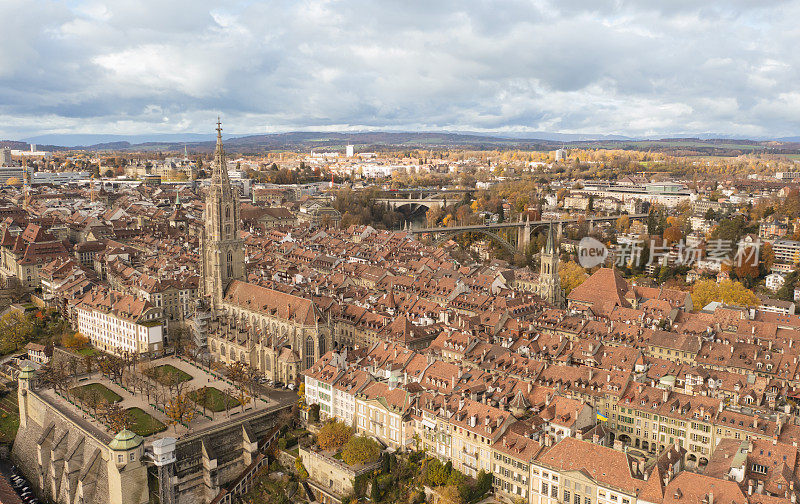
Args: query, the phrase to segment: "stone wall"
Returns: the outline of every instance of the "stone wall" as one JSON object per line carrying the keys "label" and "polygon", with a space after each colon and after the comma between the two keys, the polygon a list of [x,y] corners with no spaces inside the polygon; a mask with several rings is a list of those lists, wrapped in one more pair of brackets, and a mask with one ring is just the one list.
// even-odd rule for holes
{"label": "stone wall", "polygon": [[272,410],[254,413],[239,420],[232,420],[226,425],[204,431],[195,435],[178,440],[176,446],[175,489],[176,504],[201,504],[209,502],[218,495],[222,487],[238,478],[242,473],[257,457],[259,444],[271,431],[281,410]]}
{"label": "stone wall", "polygon": [[[111,436],[91,425],[77,413],[59,405],[57,397],[49,397],[52,391],[20,390],[20,426],[11,456],[41,495],[57,503],[109,504],[115,500],[109,494],[109,464]],[[288,404],[284,408],[252,412],[233,418],[222,425],[179,439],[176,444],[176,459],[172,484],[175,494],[175,504],[204,504],[210,502],[220,491],[223,486],[237,479],[259,454],[259,442],[270,434],[282,409],[291,408]],[[147,486],[146,472],[141,481],[125,480],[125,488]]]}
{"label": "stone wall", "polygon": [[20,415],[26,415],[26,420],[22,421],[13,446],[12,459],[22,470],[40,494],[53,501],[60,503],[75,502],[75,495],[82,493],[85,504],[105,504],[109,503],[107,465],[109,450],[102,439],[78,425],[68,417],[66,413],[55,407],[33,390],[20,391]]}

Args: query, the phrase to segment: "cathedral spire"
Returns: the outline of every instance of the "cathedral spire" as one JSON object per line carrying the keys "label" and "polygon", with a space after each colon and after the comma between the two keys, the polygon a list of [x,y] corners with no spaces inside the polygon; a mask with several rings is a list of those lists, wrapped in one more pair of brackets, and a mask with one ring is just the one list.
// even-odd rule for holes
{"label": "cathedral spire", "polygon": [[212,184],[217,183],[215,184],[229,185],[226,156],[223,145],[221,136],[222,130],[221,122],[218,115],[217,128],[217,139],[214,156],[214,163],[212,177]]}
{"label": "cathedral spire", "polygon": [[550,254],[555,253],[555,242],[553,232],[552,220],[549,225],[547,239],[545,247],[545,253]]}

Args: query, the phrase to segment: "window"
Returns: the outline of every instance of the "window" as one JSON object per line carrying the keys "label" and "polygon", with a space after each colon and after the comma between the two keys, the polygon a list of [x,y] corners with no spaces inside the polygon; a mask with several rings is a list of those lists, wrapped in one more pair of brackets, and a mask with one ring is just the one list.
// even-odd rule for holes
{"label": "window", "polygon": [[135,459],[135,453],[133,452],[132,451],[129,455],[129,459],[130,461],[134,461]]}
{"label": "window", "polygon": [[569,490],[564,490],[564,502],[569,504],[571,495]]}
{"label": "window", "polygon": [[118,463],[120,463],[124,462],[124,455],[120,454],[118,456]]}
{"label": "window", "polygon": [[541,487],[541,493],[546,496],[548,493],[548,483],[546,482],[542,482]]}
{"label": "window", "polygon": [[553,485],[551,489],[551,497],[556,498],[558,497],[558,487],[559,486]]}
{"label": "window", "polygon": [[590,497],[586,496],[584,498],[584,504],[592,504],[591,499]]}

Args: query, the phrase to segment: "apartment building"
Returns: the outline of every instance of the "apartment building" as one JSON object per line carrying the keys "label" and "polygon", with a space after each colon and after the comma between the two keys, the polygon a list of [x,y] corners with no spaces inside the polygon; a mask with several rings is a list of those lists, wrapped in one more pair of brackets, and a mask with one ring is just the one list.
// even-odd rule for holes
{"label": "apartment building", "polygon": [[491,472],[493,464],[493,447],[510,425],[516,420],[511,413],[483,403],[469,399],[459,398],[457,408],[453,415],[448,420],[452,437],[452,462],[454,468],[471,477],[476,477],[480,471]]}
{"label": "apartment building", "polygon": [[800,262],[800,241],[786,240],[780,239],[782,240],[775,240],[772,245],[776,263],[782,263],[790,265],[794,265]]}
{"label": "apartment building", "polygon": [[161,309],[153,306],[148,302],[127,294],[123,294],[113,291],[96,290],[86,294],[75,306],[78,331],[87,337],[95,347],[110,353],[119,354],[126,352],[133,353],[157,353],[163,351],[164,329],[163,317]]}
{"label": "apartment building", "polygon": [[643,472],[639,468],[638,461],[629,455],[614,449],[573,438],[565,438],[537,457],[531,464],[531,482],[529,502],[533,504],[559,504],[563,503],[586,504],[636,504],[638,495],[646,485]]}
{"label": "apartment building", "polygon": [[721,400],[703,396],[691,396],[638,383],[632,385],[618,403],[612,409],[610,426],[615,432],[617,439],[633,447],[654,453],[658,453],[675,444],[687,450],[687,460],[690,464],[701,465],[707,464],[714,446],[713,426],[718,414],[724,406]]}
{"label": "apartment building", "polygon": [[393,448],[405,448],[411,446],[414,434],[412,420],[409,414],[412,397],[410,393],[401,388],[396,388],[394,380],[388,384],[381,382],[372,382],[355,395],[355,428],[356,432],[376,437]]}

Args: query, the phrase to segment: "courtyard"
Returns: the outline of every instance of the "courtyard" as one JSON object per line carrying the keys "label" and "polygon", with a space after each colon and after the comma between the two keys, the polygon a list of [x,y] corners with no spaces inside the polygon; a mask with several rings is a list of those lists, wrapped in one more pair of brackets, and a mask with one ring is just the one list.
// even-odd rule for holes
{"label": "courtyard", "polygon": [[133,366],[111,379],[97,370],[80,376],[61,392],[54,389],[44,389],[39,392],[76,412],[78,417],[106,435],[111,437],[115,434],[109,410],[125,417],[124,423],[134,432],[146,438],[160,434],[178,437],[191,434],[230,420],[275,407],[278,403],[259,393],[253,388],[247,388],[244,392],[220,372],[202,368],[190,362],[173,356],[169,356]]}

